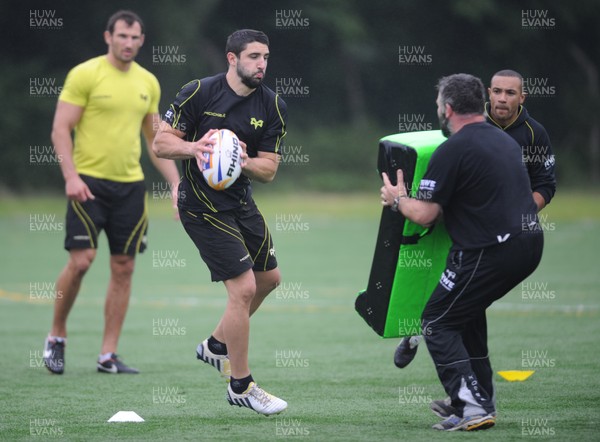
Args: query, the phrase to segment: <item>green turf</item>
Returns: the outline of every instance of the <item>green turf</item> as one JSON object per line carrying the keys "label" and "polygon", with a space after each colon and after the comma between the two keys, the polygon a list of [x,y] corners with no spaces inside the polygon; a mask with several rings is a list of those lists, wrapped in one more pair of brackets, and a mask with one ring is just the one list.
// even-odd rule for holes
{"label": "green turf", "polygon": [[[494,370],[526,369],[530,364],[537,372],[525,382],[508,383],[496,375],[499,415],[496,427],[486,432],[441,434],[429,428],[438,420],[428,409],[428,401],[445,396],[424,345],[412,365],[401,371],[393,367],[392,356],[397,340],[381,340],[352,309],[356,293],[365,287],[372,257],[380,210],[375,188],[373,195],[269,195],[257,199],[271,226],[284,279],[282,288],[273,293],[252,321],[250,361],[254,376],[263,387],[289,401],[289,409],[278,417],[265,418],[248,410],[230,407],[225,399],[225,384],[214,369],[194,359],[195,345],[211,332],[226,303],[222,285],[210,283],[205,267],[180,225],[170,219],[165,201],[151,201],[150,249],[138,259],[132,301],[119,350],[126,362],[143,370],[138,376],[111,376],[94,372],[103,323],[102,310],[107,274],[107,249],[105,239],[70,317],[66,374],[52,377],[41,365],[42,342],[51,322],[52,304],[41,287],[53,283],[67,256],[62,249],[63,233],[55,223],[63,223],[63,201],[54,199],[4,201],[0,206],[0,238],[5,252],[0,259],[0,329],[4,340],[0,378],[0,438],[8,440],[203,440],[252,441],[296,439],[334,441],[442,440],[457,439],[506,441],[548,438],[555,440],[597,440],[600,395],[598,343],[599,319],[597,252],[600,248],[600,195],[561,193],[546,211],[546,248],[540,268],[528,279],[526,286],[516,288],[489,311],[490,349]],[[145,419],[144,423],[106,423],[119,410],[134,410]],[[46,215],[51,231],[32,231],[31,223]]]}

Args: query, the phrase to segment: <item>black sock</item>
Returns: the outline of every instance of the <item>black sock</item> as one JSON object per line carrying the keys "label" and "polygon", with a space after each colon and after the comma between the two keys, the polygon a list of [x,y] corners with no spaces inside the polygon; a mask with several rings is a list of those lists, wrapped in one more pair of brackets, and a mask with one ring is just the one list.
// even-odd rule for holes
{"label": "black sock", "polygon": [[241,394],[245,392],[248,388],[250,383],[254,381],[253,380],[252,375],[247,376],[247,377],[239,379],[234,379],[236,378],[231,377],[230,382],[231,388],[235,394]]}
{"label": "black sock", "polygon": [[208,339],[208,347],[211,352],[217,355],[227,355],[228,353],[226,344],[221,342],[216,339],[211,335]]}

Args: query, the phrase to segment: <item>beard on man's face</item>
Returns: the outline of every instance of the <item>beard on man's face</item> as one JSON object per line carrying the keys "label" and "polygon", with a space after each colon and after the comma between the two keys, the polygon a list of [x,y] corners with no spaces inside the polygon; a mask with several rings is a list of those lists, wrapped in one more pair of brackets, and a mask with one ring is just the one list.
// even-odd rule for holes
{"label": "beard on man's face", "polygon": [[445,114],[446,113],[440,114],[438,112],[438,118],[440,123],[440,127],[443,135],[447,138],[451,137],[451,132],[449,126],[449,121]]}
{"label": "beard on man's face", "polygon": [[264,78],[257,78],[253,76],[249,75],[248,75],[241,69],[239,65],[238,65],[237,69],[237,73],[242,83],[246,86],[251,89],[256,89],[262,83],[263,79]]}

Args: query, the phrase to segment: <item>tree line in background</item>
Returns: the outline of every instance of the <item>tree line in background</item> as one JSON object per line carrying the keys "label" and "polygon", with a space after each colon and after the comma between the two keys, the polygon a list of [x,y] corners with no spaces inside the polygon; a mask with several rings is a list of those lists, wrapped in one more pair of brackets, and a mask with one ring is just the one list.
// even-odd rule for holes
{"label": "tree line in background", "polygon": [[[239,28],[259,28],[269,34],[271,54],[266,84],[281,94],[289,106],[289,126],[278,179],[281,187],[321,190],[372,189],[380,184],[375,171],[379,137],[403,131],[437,129],[434,86],[441,76],[464,71],[479,76],[487,86],[492,73],[509,67],[523,74],[529,93],[526,103],[531,115],[547,127],[556,156],[559,184],[600,184],[600,120],[595,112],[599,97],[600,32],[596,22],[600,15],[600,4],[594,0],[580,0],[575,7],[559,0],[476,0],[372,1],[349,0],[248,2],[209,0],[174,0],[168,6],[134,0],[125,6],[139,13],[146,23],[146,40],[137,61],[156,75],[162,86],[161,113],[166,109],[181,86],[190,80],[226,70],[224,48],[227,35]],[[0,154],[0,192],[62,192],[63,183],[49,137],[56,99],[68,70],[83,61],[107,51],[102,36],[107,18],[124,4],[116,1],[74,3],[62,0],[50,3],[39,1],[13,5],[0,19],[7,38],[2,48],[3,70],[0,83],[7,105],[0,119],[4,144]],[[146,168],[148,179],[158,181],[151,168]]]}

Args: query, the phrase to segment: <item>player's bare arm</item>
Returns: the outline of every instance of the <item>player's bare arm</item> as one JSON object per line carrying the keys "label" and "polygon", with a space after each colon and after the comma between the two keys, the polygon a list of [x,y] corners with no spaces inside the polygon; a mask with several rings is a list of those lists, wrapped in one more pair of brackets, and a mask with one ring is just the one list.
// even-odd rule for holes
{"label": "player's bare arm", "polygon": [[159,158],[175,160],[180,160],[196,158],[204,162],[203,153],[212,153],[213,149],[214,141],[209,139],[218,129],[211,129],[198,140],[193,142],[189,142],[184,140],[185,133],[172,127],[166,121],[161,121],[156,135],[152,144],[152,149],[155,155]]}
{"label": "player's bare arm", "polygon": [[68,199],[83,202],[89,199],[95,199],[93,195],[86,184],[81,179],[75,168],[73,160],[73,141],[71,133],[80,120],[85,108],[62,101],[58,101],[55,113],[52,130],[51,137],[54,148],[57,155],[61,160],[59,164],[65,181],[65,192]]}
{"label": "player's bare arm", "polygon": [[172,199],[174,208],[177,208],[177,191],[180,179],[179,171],[174,161],[169,159],[158,158],[152,148],[160,119],[158,112],[146,115],[142,123],[142,132],[144,136],[149,156],[154,166],[163,176],[170,185]]}
{"label": "player's bare arm", "polygon": [[273,181],[277,171],[279,163],[278,155],[271,152],[265,152],[259,151],[256,158],[246,158],[243,164],[243,173],[249,178],[263,183],[267,183]]}
{"label": "player's bare arm", "polygon": [[160,121],[160,118],[158,114],[148,114],[144,119],[142,126],[142,131],[144,135],[150,158],[153,164],[171,185],[177,186],[180,180],[179,173],[174,161],[157,157],[152,148],[153,143],[157,132],[157,128]]}
{"label": "player's bare arm", "polygon": [[437,203],[418,200],[408,196],[407,190],[404,184],[403,171],[399,169],[397,172],[397,181],[398,185],[394,186],[391,183],[387,174],[383,172],[382,176],[384,184],[381,188],[381,192],[382,204],[385,206],[396,207],[406,218],[415,223],[425,227],[429,227],[434,224],[442,212],[441,206]]}

